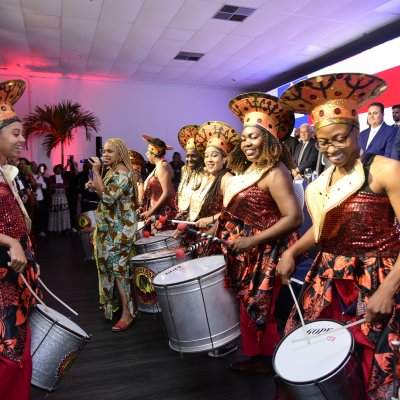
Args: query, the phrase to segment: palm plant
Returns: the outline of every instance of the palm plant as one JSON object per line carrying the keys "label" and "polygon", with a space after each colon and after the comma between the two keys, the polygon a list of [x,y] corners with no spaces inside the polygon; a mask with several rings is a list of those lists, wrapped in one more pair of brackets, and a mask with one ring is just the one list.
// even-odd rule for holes
{"label": "palm plant", "polygon": [[100,127],[100,121],[94,114],[83,109],[79,103],[73,103],[69,100],[64,100],[55,105],[46,105],[43,107],[36,106],[33,113],[30,113],[24,120],[23,127],[26,137],[32,134],[37,135],[45,134],[46,136],[42,144],[49,157],[53,149],[61,144],[61,164],[64,165],[64,145],[69,143],[73,140],[75,129],[80,128],[85,129],[86,139],[90,141],[93,135],[93,131],[97,133]]}

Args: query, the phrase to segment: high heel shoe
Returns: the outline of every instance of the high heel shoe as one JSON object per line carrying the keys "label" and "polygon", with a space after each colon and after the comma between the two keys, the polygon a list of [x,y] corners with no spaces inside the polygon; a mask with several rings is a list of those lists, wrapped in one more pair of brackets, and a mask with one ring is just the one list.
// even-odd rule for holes
{"label": "high heel shoe", "polygon": [[121,321],[121,320],[116,323],[112,328],[112,332],[115,332],[113,333],[124,331],[128,329],[133,323],[135,319],[133,318],[128,324],[124,322]]}

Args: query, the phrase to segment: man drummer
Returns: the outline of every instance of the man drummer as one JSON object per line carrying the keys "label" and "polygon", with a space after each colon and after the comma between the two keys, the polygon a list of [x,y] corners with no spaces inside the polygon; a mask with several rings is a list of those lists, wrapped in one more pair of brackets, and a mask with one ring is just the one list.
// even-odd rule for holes
{"label": "man drummer", "polygon": [[[317,145],[333,165],[308,186],[305,199],[314,224],[298,242],[283,253],[277,271],[286,285],[295,269],[296,258],[319,244],[320,249],[305,279],[299,302],[305,320],[331,318],[345,322],[365,318],[365,322],[351,328],[360,351],[367,399],[390,399],[393,392],[396,371],[392,341],[400,339],[400,260],[399,256],[400,244],[398,221],[400,217],[400,181],[393,178],[400,176],[400,162],[384,157],[366,154],[361,163],[358,140],[359,126],[357,111],[360,107],[381,94],[386,88],[386,83],[377,77],[363,74],[342,73],[317,76],[297,83],[282,94],[281,101],[295,111],[311,114],[316,131]],[[293,309],[285,328],[287,333],[299,325],[299,317]]]}
{"label": "man drummer", "polygon": [[18,80],[0,82],[0,399],[5,400],[27,400],[30,396],[30,386],[32,371],[32,360],[30,348],[30,333],[28,321],[29,312],[35,301],[33,296],[25,285],[20,274],[24,275],[31,287],[36,287],[38,265],[36,264],[32,246],[29,237],[31,222],[15,187],[13,181],[18,172],[17,168],[6,164],[8,158],[20,157],[20,153],[25,143],[25,139],[22,133],[22,125],[19,118],[13,110],[13,106],[22,95],[25,89],[25,82]]}

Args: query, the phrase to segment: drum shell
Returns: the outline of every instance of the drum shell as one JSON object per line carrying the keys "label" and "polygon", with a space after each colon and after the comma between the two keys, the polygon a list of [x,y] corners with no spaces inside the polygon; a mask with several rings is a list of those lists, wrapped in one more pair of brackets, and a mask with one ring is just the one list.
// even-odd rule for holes
{"label": "drum shell", "polygon": [[157,235],[152,237],[146,238],[141,238],[138,244],[138,239],[134,243],[136,254],[141,254],[155,251],[160,250],[167,248],[176,248],[180,246],[180,241],[170,236]]}
{"label": "drum shell", "polygon": [[363,400],[365,397],[363,389],[363,382],[361,369],[355,355],[352,352],[340,369],[336,371],[330,376],[320,381],[316,381],[313,383],[299,384],[288,381],[276,375],[276,379],[282,382],[287,392],[297,400]]}
{"label": "drum shell", "polygon": [[141,220],[138,224],[137,229],[135,235],[135,240],[138,240],[144,237],[145,225]]}
{"label": "drum shell", "polygon": [[93,245],[93,236],[95,228],[91,227],[90,227],[80,230],[79,233],[83,249],[84,255],[84,260],[87,261],[91,261],[95,259]]}
{"label": "drum shell", "polygon": [[58,387],[61,380],[66,372],[89,339],[89,336],[83,336],[55,322],[36,307],[34,307],[30,314],[29,321],[31,332],[32,375],[31,384],[36,387],[47,392],[55,391]]}
{"label": "drum shell", "polygon": [[78,216],[78,223],[80,227],[81,228],[85,228],[92,227],[92,228],[96,227],[96,211],[94,210],[90,210],[92,211],[88,211],[84,212]]}
{"label": "drum shell", "polygon": [[[131,268],[133,280],[133,287],[138,306],[139,311],[150,313],[156,313],[161,312],[161,307],[158,301],[158,298],[153,286],[153,278],[159,273],[173,266],[193,258],[193,254],[186,251],[184,259],[177,259],[172,248],[169,256],[164,256],[162,250],[151,252],[152,259],[149,253],[144,253],[149,255],[149,258],[140,257],[140,259],[133,257],[131,261]],[[151,288],[148,299],[144,299],[141,291],[137,284],[139,273],[146,278]],[[159,254],[160,258],[152,258]]]}
{"label": "drum shell", "polygon": [[[225,264],[217,270],[204,276],[188,281],[171,285],[162,285],[157,281],[154,285],[163,313],[162,315],[168,336],[171,349],[184,353],[192,353],[206,351],[223,346],[240,336],[239,309],[233,293],[224,287],[224,278]],[[184,264],[180,264],[173,268],[184,268]]]}

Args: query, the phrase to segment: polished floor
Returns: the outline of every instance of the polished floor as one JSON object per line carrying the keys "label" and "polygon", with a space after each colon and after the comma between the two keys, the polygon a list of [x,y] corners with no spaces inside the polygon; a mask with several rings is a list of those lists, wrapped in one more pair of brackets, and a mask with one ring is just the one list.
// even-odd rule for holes
{"label": "polished floor", "polygon": [[79,313],[79,316],[74,316],[62,306],[55,303],[49,295],[45,295],[45,300],[49,305],[74,321],[85,331],[91,335],[91,339],[76,360],[62,381],[58,390],[46,396],[45,392],[32,388],[32,400],[46,399],[55,400],[129,400],[133,399],[150,400],[206,400],[220,399],[241,400],[260,399],[267,400],[275,398],[275,384],[272,376],[237,373],[230,371],[228,367],[230,362],[241,358],[240,350],[224,358],[212,359],[204,353],[182,356],[169,349],[160,316],[142,313],[133,327],[124,332],[116,333],[111,332],[112,325],[104,320],[98,309],[97,272],[93,262],[84,262],[79,233],[41,238],[37,246],[37,257],[41,267],[43,281],[53,292]]}

